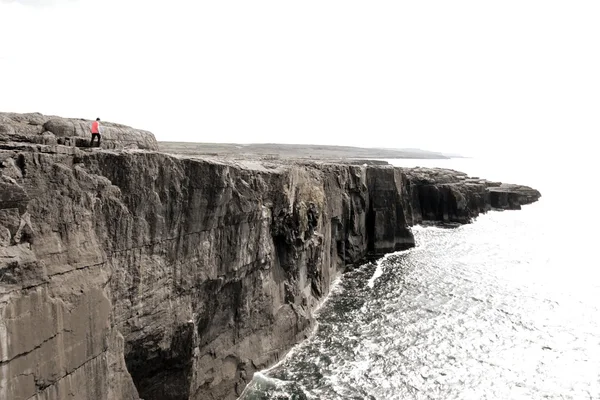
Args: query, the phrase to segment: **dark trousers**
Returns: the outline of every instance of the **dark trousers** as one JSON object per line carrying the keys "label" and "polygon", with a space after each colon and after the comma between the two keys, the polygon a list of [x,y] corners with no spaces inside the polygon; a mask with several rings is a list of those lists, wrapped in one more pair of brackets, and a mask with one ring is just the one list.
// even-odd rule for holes
{"label": "dark trousers", "polygon": [[96,147],[100,147],[100,145],[101,135],[98,133],[92,133],[92,137],[90,143],[90,147],[93,147],[94,138],[97,137],[98,141],[98,146]]}

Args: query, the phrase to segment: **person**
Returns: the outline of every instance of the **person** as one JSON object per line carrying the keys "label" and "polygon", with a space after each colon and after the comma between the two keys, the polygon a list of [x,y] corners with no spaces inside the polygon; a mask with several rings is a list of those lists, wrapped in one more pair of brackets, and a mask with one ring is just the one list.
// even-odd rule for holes
{"label": "person", "polygon": [[96,136],[98,140],[98,146],[96,147],[100,147],[101,134],[99,133],[101,132],[100,127],[100,118],[97,118],[96,120],[92,122],[91,128],[91,132],[92,138],[91,137],[90,147],[93,147],[94,139]]}

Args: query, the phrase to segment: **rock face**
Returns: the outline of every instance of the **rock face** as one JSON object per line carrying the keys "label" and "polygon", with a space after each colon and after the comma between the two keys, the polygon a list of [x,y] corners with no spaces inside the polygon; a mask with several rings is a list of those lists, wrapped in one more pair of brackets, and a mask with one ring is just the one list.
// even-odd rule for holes
{"label": "rock face", "polygon": [[[539,199],[540,193],[530,188],[489,182],[448,170],[402,169],[389,166],[318,163],[223,162],[179,157],[148,151],[87,151],[60,145],[28,144],[15,134],[20,117],[10,117],[18,123],[4,123],[0,136],[0,379],[0,399],[112,399],[178,400],[189,399],[235,399],[255,372],[274,363],[307,334],[313,323],[312,312],[345,266],[361,262],[365,257],[414,246],[410,226],[427,221],[466,223],[492,208],[516,208]],[[46,123],[32,126],[30,135],[39,138],[41,127],[62,130]]]}
{"label": "rock face", "polygon": [[[90,129],[92,121],[81,119],[69,119],[51,116],[47,116],[37,113],[24,114],[10,113],[0,113],[0,143],[8,141],[32,143],[51,145],[64,145],[82,147],[88,147],[91,138]],[[102,131],[102,148],[108,149],[133,148],[152,150],[158,150],[158,144],[153,134],[149,132],[114,123],[101,121]]]}

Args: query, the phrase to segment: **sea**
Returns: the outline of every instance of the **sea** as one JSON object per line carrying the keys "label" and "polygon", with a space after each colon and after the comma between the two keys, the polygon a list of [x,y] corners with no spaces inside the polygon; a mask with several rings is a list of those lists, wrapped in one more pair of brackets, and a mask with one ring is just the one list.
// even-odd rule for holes
{"label": "sea", "polygon": [[454,228],[413,226],[416,248],[391,254],[342,275],[317,313],[317,324],[311,336],[293,348],[282,361],[269,369],[257,373],[240,398],[244,400],[291,399],[352,399],[359,400],[414,399],[600,399],[600,334],[599,189],[593,173],[597,169],[593,159],[527,158],[498,157],[494,158],[461,158],[445,160],[386,160],[395,165],[450,168],[486,179],[532,186],[543,194],[540,200],[517,211],[494,211],[481,215],[473,223]]}

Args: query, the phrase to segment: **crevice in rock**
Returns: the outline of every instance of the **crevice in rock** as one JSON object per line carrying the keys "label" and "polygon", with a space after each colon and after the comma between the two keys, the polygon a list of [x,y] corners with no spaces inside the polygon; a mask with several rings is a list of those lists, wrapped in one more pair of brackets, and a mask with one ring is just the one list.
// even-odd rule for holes
{"label": "crevice in rock", "polygon": [[90,358],[72,370],[68,373],[56,379],[51,383],[47,384],[44,382],[36,382],[36,387],[38,388],[39,392],[25,400],[31,400],[40,397],[38,397],[42,391],[46,391],[49,388],[58,384],[62,380],[74,374],[80,369],[85,367],[89,363],[94,361],[98,358],[106,354],[106,348],[102,352],[95,356]]}
{"label": "crevice in rock", "polygon": [[16,355],[10,359],[4,361],[0,361],[0,367],[1,367],[23,357],[24,357],[40,348],[46,343],[54,339],[59,335],[63,333],[62,331],[56,333],[50,337],[46,339],[39,344],[29,350]]}
{"label": "crevice in rock", "polygon": [[23,154],[19,154],[17,157],[15,164],[20,170],[23,177],[24,179],[26,176],[26,167],[25,158]]}
{"label": "crevice in rock", "polygon": [[99,262],[101,263],[92,264],[74,268],[70,270],[65,271],[56,273],[48,276],[50,278],[65,275],[74,272],[92,268],[105,265],[107,263],[105,262]]}
{"label": "crevice in rock", "polygon": [[375,213],[372,198],[369,201],[369,207],[366,216],[366,222],[367,250],[368,253],[373,253],[375,249]]}

